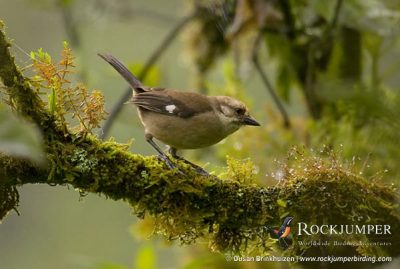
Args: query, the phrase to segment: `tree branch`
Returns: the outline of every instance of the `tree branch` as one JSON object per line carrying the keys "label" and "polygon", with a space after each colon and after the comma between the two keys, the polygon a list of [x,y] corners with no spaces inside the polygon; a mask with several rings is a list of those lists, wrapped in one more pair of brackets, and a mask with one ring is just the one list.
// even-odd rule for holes
{"label": "tree branch", "polygon": [[[363,179],[346,170],[336,161],[324,162],[311,157],[305,169],[301,168],[297,173],[285,168],[283,184],[272,187],[261,187],[254,184],[243,184],[248,181],[245,175],[236,174],[236,180],[222,180],[216,177],[205,177],[198,174],[182,162],[177,163],[185,175],[178,174],[168,168],[155,157],[146,157],[129,153],[127,147],[113,142],[103,142],[92,136],[79,137],[69,133],[60,133],[37,95],[17,68],[8,49],[9,44],[5,37],[4,32],[0,30],[0,76],[4,83],[6,92],[16,102],[17,110],[21,115],[34,121],[44,133],[46,157],[49,163],[47,167],[40,167],[30,162],[5,155],[0,153],[0,217],[18,204],[18,194],[15,188],[27,183],[41,183],[53,185],[62,185],[69,184],[83,192],[102,194],[115,200],[123,200],[129,202],[138,216],[151,215],[156,225],[156,231],[171,239],[178,239],[185,243],[193,243],[199,236],[208,239],[212,249],[225,252],[239,252],[257,250],[261,253],[265,253],[269,250],[271,241],[268,227],[280,226],[282,217],[289,215],[300,221],[307,223],[354,223],[354,215],[372,225],[389,224],[394,232],[400,230],[400,216],[396,206],[399,197],[393,189]],[[361,250],[375,253],[386,253],[394,257],[400,255],[400,234],[396,233],[386,240],[390,241],[390,245],[368,246]],[[305,254],[304,247],[294,244],[288,251],[293,255]],[[376,239],[376,235],[361,235],[361,239],[369,242]],[[360,240],[360,236],[345,235],[346,240],[355,239]],[[307,236],[294,235],[296,240],[306,240]],[[312,238],[317,240],[325,237],[316,235]],[[353,252],[360,251],[354,247],[349,247]],[[319,249],[309,249],[313,253]],[[336,251],[343,250],[338,247]]]}
{"label": "tree branch", "polygon": [[292,9],[291,4],[289,0],[280,0],[279,3],[284,16],[285,25],[286,29],[285,28],[286,37],[290,40],[292,40],[296,38],[296,33],[295,20],[292,13]]}
{"label": "tree branch", "polygon": [[285,109],[281,101],[277,95],[267,75],[264,71],[259,61],[258,51],[259,49],[259,45],[261,41],[262,37],[262,31],[260,31],[257,36],[252,50],[252,59],[253,63],[263,82],[267,90],[271,96],[273,101],[277,107],[283,119],[283,126],[286,128],[290,128],[291,125],[290,122],[288,114]]}
{"label": "tree branch", "polygon": [[[8,92],[11,103],[16,103],[15,107],[21,115],[30,119],[38,124],[50,124],[50,118],[43,108],[39,96],[30,89],[28,83],[25,79],[22,74],[17,68],[14,62],[14,57],[12,57],[9,50],[10,44],[6,38],[3,31],[0,31],[0,76],[2,79],[4,86],[8,88]],[[0,20],[0,30],[3,26]]]}
{"label": "tree branch", "polygon": [[336,3],[332,20],[330,24],[330,26],[332,29],[336,28],[338,22],[341,9],[342,8],[343,0],[337,0]]}

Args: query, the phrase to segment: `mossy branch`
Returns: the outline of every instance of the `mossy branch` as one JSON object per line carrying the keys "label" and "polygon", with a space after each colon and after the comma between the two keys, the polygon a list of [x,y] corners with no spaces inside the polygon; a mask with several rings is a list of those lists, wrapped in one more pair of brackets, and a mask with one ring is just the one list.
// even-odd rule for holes
{"label": "mossy branch", "polygon": [[55,125],[50,116],[45,110],[43,106],[40,98],[30,87],[27,81],[15,64],[14,58],[10,53],[9,48],[11,45],[7,39],[3,30],[2,31],[3,25],[0,19],[0,76],[5,87],[7,87],[7,92],[11,101],[15,103],[15,107],[20,114],[36,123],[43,128],[54,128]]}
{"label": "mossy branch", "polygon": [[[10,45],[3,31],[0,31],[0,76],[4,83],[6,92],[14,102],[18,112],[38,125],[44,134],[45,154],[48,164],[45,168],[28,161],[0,154],[0,218],[17,205],[18,197],[15,187],[30,183],[41,183],[53,185],[62,185],[69,184],[83,192],[102,194],[115,200],[123,200],[132,205],[136,214],[141,217],[146,214],[153,217],[156,231],[171,239],[179,239],[184,243],[191,243],[199,237],[208,239],[213,249],[225,252],[245,252],[256,251],[264,253],[270,250],[273,242],[265,228],[279,226],[282,218],[288,215],[292,216],[298,221],[313,223],[354,223],[354,217],[360,217],[369,224],[390,224],[393,231],[400,231],[400,218],[397,206],[398,196],[394,190],[363,179],[343,169],[334,162],[310,163],[310,167],[303,173],[294,173],[287,171],[283,184],[272,187],[262,187],[233,180],[222,180],[216,177],[204,177],[193,172],[191,168],[182,163],[178,163],[185,176],[170,170],[155,157],[147,157],[129,153],[127,147],[111,141],[103,142],[90,135],[80,136],[59,130],[38,96],[18,69],[9,51]],[[360,253],[386,253],[393,256],[400,255],[400,235],[396,232],[389,239],[391,246],[374,246],[363,249],[349,248]],[[288,250],[298,255],[305,250],[295,244]],[[363,239],[372,241],[369,235],[365,235]]]}

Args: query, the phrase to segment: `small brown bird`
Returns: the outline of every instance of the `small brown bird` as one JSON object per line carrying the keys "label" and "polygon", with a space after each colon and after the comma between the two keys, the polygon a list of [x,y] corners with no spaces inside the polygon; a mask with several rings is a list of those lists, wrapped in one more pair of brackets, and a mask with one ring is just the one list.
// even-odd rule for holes
{"label": "small brown bird", "polygon": [[133,95],[129,103],[136,104],[141,121],[145,128],[145,137],[147,141],[160,155],[169,168],[175,168],[175,166],[168,157],[153,140],[154,137],[169,146],[169,151],[172,157],[182,160],[193,166],[200,171],[205,172],[196,165],[176,155],[177,149],[194,149],[206,147],[215,144],[245,125],[261,126],[258,122],[250,116],[247,107],[240,101],[228,96],[208,96],[192,92],[184,92],[163,88],[153,88],[144,86],[121,62],[111,55],[105,54],[97,54],[106,61],[129,83],[133,90]]}

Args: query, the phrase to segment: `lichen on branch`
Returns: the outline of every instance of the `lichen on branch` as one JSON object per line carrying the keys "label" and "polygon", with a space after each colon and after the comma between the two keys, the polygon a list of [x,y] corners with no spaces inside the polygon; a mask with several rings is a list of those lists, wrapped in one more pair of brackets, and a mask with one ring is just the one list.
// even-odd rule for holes
{"label": "lichen on branch", "polygon": [[[251,173],[247,164],[241,168],[239,163],[230,160],[230,179],[221,179],[214,176],[206,177],[198,174],[183,162],[176,161],[184,175],[168,168],[154,156],[147,157],[130,153],[127,146],[111,141],[104,142],[89,133],[73,132],[57,123],[60,119],[51,113],[51,107],[44,103],[30,83],[17,68],[9,51],[9,44],[3,31],[0,31],[0,76],[5,86],[4,91],[10,98],[15,109],[19,114],[35,123],[44,135],[45,155],[48,164],[44,167],[31,162],[0,153],[0,218],[17,205],[19,197],[15,187],[31,183],[40,183],[54,185],[70,185],[84,193],[88,192],[100,194],[115,200],[123,200],[129,203],[139,217],[151,216],[156,232],[171,240],[179,240],[183,243],[193,243],[199,238],[206,239],[213,250],[224,252],[245,253],[265,253],[276,250],[275,239],[270,237],[267,227],[279,227],[283,217],[293,216],[295,220],[312,224],[331,223],[352,223],[356,221],[371,224],[389,224],[395,232],[400,229],[400,217],[398,207],[399,196],[394,189],[382,185],[377,181],[369,181],[352,172],[332,156],[321,157],[307,156],[303,153],[297,152],[298,159],[292,166],[283,166],[281,183],[271,187],[262,187],[251,183],[248,178]],[[350,253],[400,255],[400,236],[397,232],[387,239],[392,245],[384,246],[346,247]],[[318,248],[304,247],[294,244],[285,251],[293,255],[319,252]],[[344,250],[338,247],[330,250],[330,255]],[[360,236],[350,235],[345,238],[351,240],[359,240]],[[360,239],[371,242],[375,239],[366,235]],[[304,239],[300,236],[295,235],[296,227],[294,227],[294,241]],[[312,239],[323,239],[323,236],[314,235]]]}

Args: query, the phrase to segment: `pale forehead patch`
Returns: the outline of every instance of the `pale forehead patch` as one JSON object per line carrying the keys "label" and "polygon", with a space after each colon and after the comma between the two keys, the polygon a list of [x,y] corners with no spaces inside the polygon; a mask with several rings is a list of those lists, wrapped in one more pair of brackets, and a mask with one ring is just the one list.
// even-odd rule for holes
{"label": "pale forehead patch", "polygon": [[172,104],[173,105],[167,105],[165,108],[168,112],[172,114],[176,108],[176,106]]}

